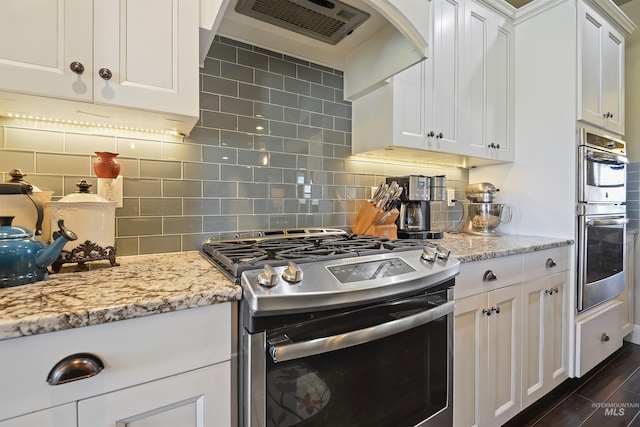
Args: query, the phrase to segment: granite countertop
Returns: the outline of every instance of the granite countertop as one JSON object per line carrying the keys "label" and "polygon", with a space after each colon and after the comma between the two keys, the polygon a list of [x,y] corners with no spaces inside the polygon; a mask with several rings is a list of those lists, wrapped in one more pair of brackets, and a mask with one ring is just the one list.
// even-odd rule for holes
{"label": "granite countertop", "polygon": [[241,287],[234,285],[196,251],[179,253],[120,257],[116,260],[121,265],[111,267],[108,261],[87,263],[88,271],[76,272],[76,265],[66,265],[58,274],[49,274],[45,280],[25,285],[0,289],[0,340],[5,339],[98,324],[241,299],[242,294]]}
{"label": "granite countertop", "polygon": [[[65,266],[60,273],[50,275],[43,281],[15,287],[0,289],[0,340],[93,325],[242,299],[242,288],[234,284],[207,261],[197,251],[178,253],[122,257],[118,258],[119,266],[111,267],[108,261],[87,263],[88,271],[78,271],[75,265]],[[445,246],[463,263],[525,253],[573,244],[573,240],[511,235],[496,237],[473,236],[465,234],[446,233],[444,238],[430,241]]]}
{"label": "granite countertop", "polygon": [[521,254],[570,245],[574,243],[574,239],[567,239],[543,237],[514,235],[492,236],[488,237],[472,235],[460,233],[445,233],[444,239],[429,240],[433,243],[439,244],[445,247],[463,263],[477,261],[505,256]]}

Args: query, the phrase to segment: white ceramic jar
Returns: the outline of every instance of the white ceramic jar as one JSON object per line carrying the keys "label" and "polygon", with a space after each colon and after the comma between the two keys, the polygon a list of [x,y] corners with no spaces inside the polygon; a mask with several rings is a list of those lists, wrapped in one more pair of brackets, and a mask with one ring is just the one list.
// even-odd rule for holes
{"label": "white ceramic jar", "polygon": [[109,201],[98,195],[88,191],[89,184],[84,180],[77,184],[81,189],[77,192],[69,194],[58,201],[53,201],[48,203],[50,209],[51,225],[52,230],[58,230],[57,221],[63,219],[66,228],[74,232],[78,237],[77,241],[69,242],[65,245],[64,250],[69,251],[88,241],[94,243],[103,248],[115,247],[115,214],[116,202]]}

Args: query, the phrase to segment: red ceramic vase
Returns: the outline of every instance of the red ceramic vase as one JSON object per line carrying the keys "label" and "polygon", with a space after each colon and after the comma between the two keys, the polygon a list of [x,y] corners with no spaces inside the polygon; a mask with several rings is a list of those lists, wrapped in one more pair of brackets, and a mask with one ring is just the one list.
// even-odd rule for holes
{"label": "red ceramic vase", "polygon": [[97,177],[102,178],[116,178],[119,174],[121,166],[117,160],[118,153],[104,152],[95,152],[97,158],[93,164],[94,171]]}

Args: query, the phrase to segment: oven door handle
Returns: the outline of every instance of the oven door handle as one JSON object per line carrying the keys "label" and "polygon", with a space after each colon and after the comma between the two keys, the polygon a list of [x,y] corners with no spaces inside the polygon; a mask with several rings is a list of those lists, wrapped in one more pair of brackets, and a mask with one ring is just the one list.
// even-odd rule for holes
{"label": "oven door handle", "polygon": [[294,343],[271,345],[268,351],[274,363],[283,362],[325,353],[377,340],[389,336],[397,334],[428,323],[443,316],[453,313],[455,306],[454,301],[449,301],[441,305],[414,315],[358,330],[338,335]]}
{"label": "oven door handle", "polygon": [[627,224],[630,220],[627,218],[617,218],[613,219],[591,219],[586,221],[587,226],[610,226]]}
{"label": "oven door handle", "polygon": [[608,162],[615,163],[621,165],[625,165],[629,162],[627,157],[623,155],[618,155],[610,153],[606,153],[592,152],[586,156],[586,160],[590,161],[601,162]]}

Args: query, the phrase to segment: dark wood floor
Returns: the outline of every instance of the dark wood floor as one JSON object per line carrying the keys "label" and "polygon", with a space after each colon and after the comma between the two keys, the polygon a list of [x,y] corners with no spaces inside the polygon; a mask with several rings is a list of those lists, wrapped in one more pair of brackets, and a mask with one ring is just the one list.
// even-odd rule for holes
{"label": "dark wood floor", "polygon": [[625,342],[623,347],[581,378],[567,380],[544,398],[529,407],[505,425],[509,427],[557,427],[578,427],[626,426],[640,427],[640,346]]}

